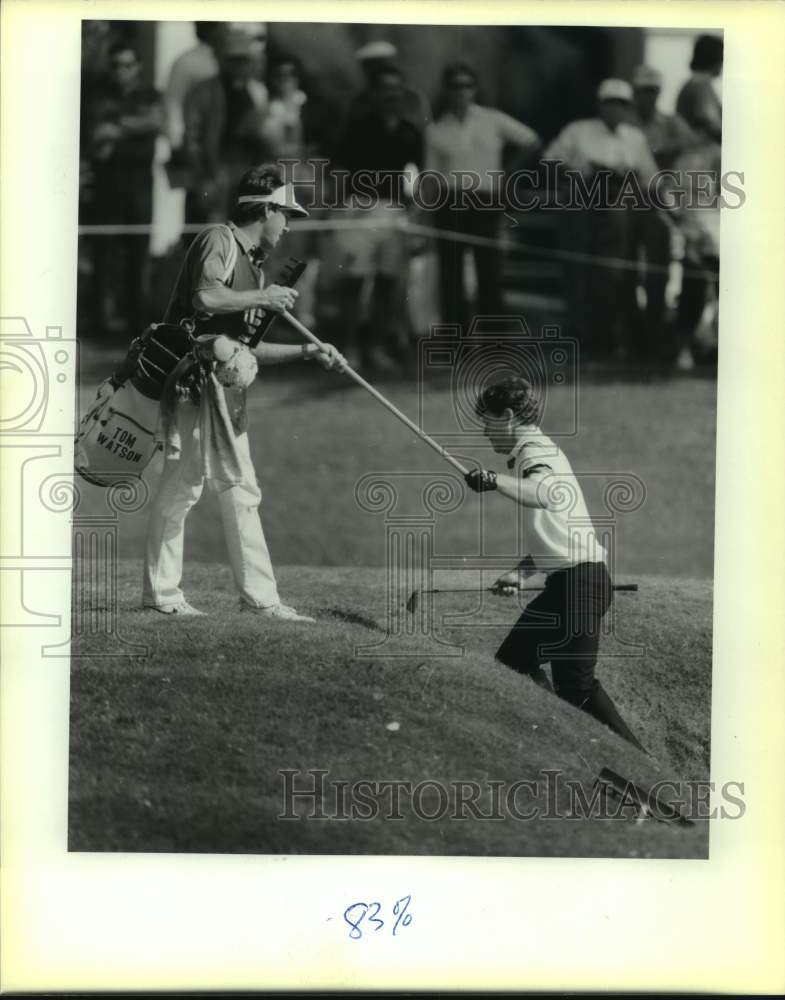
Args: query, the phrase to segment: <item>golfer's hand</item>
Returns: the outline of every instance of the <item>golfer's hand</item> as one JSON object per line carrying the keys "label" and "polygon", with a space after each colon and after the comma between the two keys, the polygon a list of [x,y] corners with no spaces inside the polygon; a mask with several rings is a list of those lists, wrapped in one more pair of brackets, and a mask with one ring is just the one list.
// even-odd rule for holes
{"label": "golfer's hand", "polygon": [[501,596],[512,596],[521,589],[522,583],[522,578],[519,570],[516,568],[502,575],[491,585],[490,590],[494,593]]}
{"label": "golfer's hand", "polygon": [[265,309],[277,313],[281,313],[285,310],[289,310],[294,306],[298,296],[297,290],[283,286],[273,284],[264,289],[262,293],[262,300],[259,304]]}
{"label": "golfer's hand", "polygon": [[486,470],[477,468],[472,470],[468,473],[464,477],[467,484],[472,490],[478,493],[497,489],[497,476],[495,472],[491,470]]}

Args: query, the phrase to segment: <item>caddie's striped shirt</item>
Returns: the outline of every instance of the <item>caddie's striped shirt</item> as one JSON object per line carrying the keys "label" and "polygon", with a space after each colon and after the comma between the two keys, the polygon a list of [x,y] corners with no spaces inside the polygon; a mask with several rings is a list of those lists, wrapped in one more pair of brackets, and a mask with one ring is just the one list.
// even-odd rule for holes
{"label": "caddie's striped shirt", "polygon": [[586,562],[607,562],[607,554],[597,537],[580,485],[568,460],[560,448],[536,426],[526,428],[508,458],[507,466],[512,473],[525,478],[537,475],[544,493],[553,503],[553,509],[521,507],[526,550],[531,556],[538,571],[545,573]]}

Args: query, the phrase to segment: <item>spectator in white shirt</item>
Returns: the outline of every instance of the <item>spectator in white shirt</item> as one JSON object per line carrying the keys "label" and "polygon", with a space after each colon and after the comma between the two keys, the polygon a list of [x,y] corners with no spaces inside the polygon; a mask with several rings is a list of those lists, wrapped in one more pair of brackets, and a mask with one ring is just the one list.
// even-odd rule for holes
{"label": "spectator in white shirt", "polygon": [[[608,79],[601,83],[597,91],[598,117],[573,122],[566,126],[546,150],[543,159],[562,162],[580,175],[573,181],[582,181],[583,191],[577,183],[571,183],[569,204],[564,213],[565,249],[583,256],[565,262],[565,285],[570,331],[594,355],[627,354],[625,290],[630,286],[628,275],[633,243],[632,236],[633,204],[640,210],[647,204],[646,193],[657,168],[642,130],[626,122],[631,112],[633,93],[631,85],[624,80]],[[586,256],[604,258],[595,264]]]}
{"label": "spectator in white shirt", "polygon": [[[425,166],[431,189],[437,175],[441,190],[440,206],[435,213],[437,225],[448,234],[467,235],[493,241],[494,245],[473,247],[477,279],[477,312],[485,316],[498,314],[502,309],[501,286],[502,257],[499,242],[499,230],[503,210],[502,157],[506,147],[512,145],[533,151],[541,142],[535,131],[498,109],[476,104],[477,76],[468,65],[455,64],[447,67],[443,75],[447,110],[425,131]],[[443,322],[464,324],[469,320],[464,290],[464,252],[467,245],[447,237],[438,241],[441,310]],[[422,203],[433,203],[430,192]]]}

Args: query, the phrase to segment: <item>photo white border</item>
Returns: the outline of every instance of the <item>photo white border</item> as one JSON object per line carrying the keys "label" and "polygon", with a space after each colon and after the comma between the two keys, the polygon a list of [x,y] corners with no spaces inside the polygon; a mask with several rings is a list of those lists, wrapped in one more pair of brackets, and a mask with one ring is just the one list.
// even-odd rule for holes
{"label": "photo white border", "polygon": [[[2,259],[0,316],[24,316],[35,339],[44,340],[46,327],[61,326],[65,340],[75,337],[80,18],[156,20],[229,19],[239,20],[494,23],[693,27],[725,31],[723,168],[744,170],[745,208],[723,213],[717,470],[712,780],[743,780],[747,810],[743,820],[712,823],[710,861],[410,858],[66,854],[69,660],[40,657],[40,646],[67,636],[70,580],[60,561],[71,553],[68,514],[41,509],[36,495],[14,499],[15,480],[7,471],[32,438],[3,434],[2,594],[13,598],[15,558],[36,569],[33,607],[62,616],[62,629],[2,628],[2,990],[317,988],[782,991],[785,987],[785,818],[781,773],[785,752],[785,673],[783,557],[785,342],[785,145],[782,124],[785,107],[785,8],[781,4],[676,2],[485,3],[297,2],[6,0],[2,7]],[[405,936],[349,941],[339,915],[355,898],[396,898],[410,891],[416,899],[416,920]],[[66,429],[73,412],[73,371],[67,383],[50,385],[50,405]],[[70,440],[59,437],[63,473],[70,474]],[[32,556],[21,547],[33,525]]]}

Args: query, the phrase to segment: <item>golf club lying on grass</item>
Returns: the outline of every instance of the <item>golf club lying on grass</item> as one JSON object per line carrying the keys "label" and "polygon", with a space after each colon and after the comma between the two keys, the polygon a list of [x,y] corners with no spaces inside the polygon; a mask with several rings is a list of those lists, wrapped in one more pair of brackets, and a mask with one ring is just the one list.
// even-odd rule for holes
{"label": "golf club lying on grass", "polygon": [[[347,365],[341,370],[368,392],[445,460],[464,476],[468,474],[469,470],[453,457],[436,441],[426,433],[382,394],[350,367]],[[285,309],[280,315],[307,340],[323,350],[325,346],[319,339]]]}
{"label": "golf club lying on grass", "polygon": [[[486,588],[445,588],[425,590],[421,591],[417,590],[413,591],[406,604],[406,611],[413,614],[417,608],[421,594],[456,593],[476,593],[489,592],[501,596],[498,590],[494,588],[488,587]],[[620,584],[612,586],[613,592],[638,592],[638,584]],[[533,592],[545,590],[544,586],[532,586],[528,587],[512,588],[520,592]]]}

